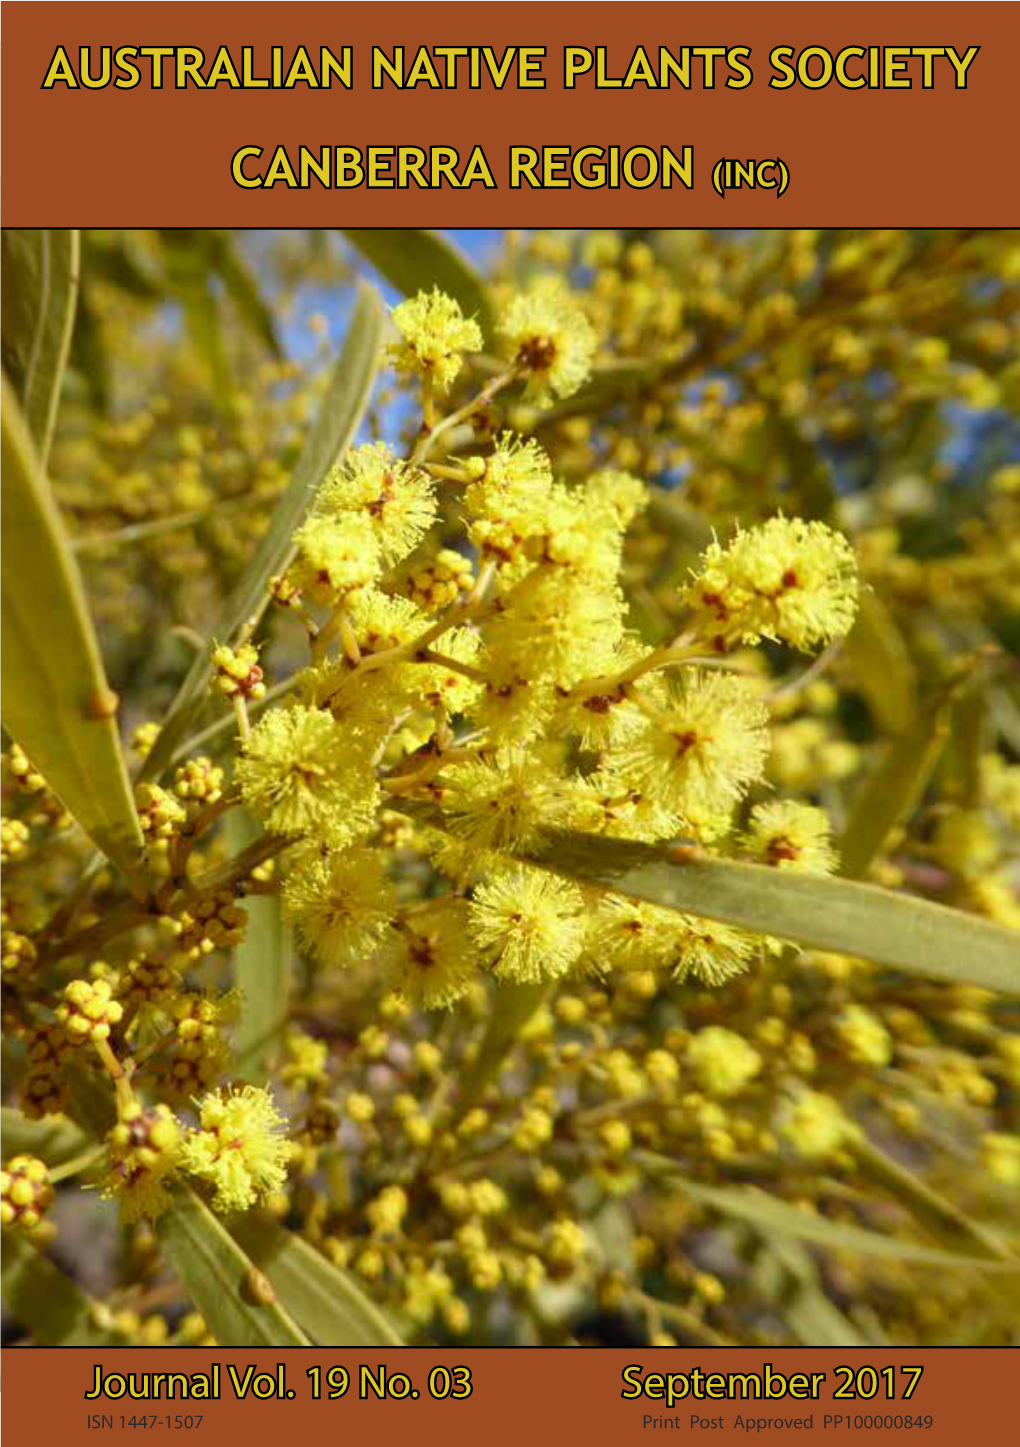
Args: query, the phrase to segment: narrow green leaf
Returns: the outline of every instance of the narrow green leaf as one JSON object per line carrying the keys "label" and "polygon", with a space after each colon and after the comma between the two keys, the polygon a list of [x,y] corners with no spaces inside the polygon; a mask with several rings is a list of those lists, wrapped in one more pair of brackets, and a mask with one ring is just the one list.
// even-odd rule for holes
{"label": "narrow green leaf", "polygon": [[231,378],[230,367],[223,338],[219,302],[206,279],[202,278],[177,288],[177,297],[183,312],[189,338],[207,372],[217,406],[224,408],[229,400]]}
{"label": "narrow green leaf", "polygon": [[274,1292],[266,1290],[262,1274],[214,1215],[192,1191],[176,1192],[173,1206],[156,1224],[156,1233],[168,1261],[181,1280],[220,1346],[302,1346],[310,1343],[285,1309],[274,1298]]}
{"label": "narrow green leaf", "polygon": [[668,848],[571,833],[559,833],[533,862],[556,873],[604,885],[623,894],[810,947],[860,957],[925,977],[975,985],[1012,995],[1020,995],[1020,934],[1016,931],[925,900],[849,880],[782,872],[763,866],[709,858],[686,859]]}
{"label": "narrow green leaf", "polygon": [[91,1138],[102,1141],[117,1121],[117,1107],[112,1083],[106,1074],[86,1067],[73,1059],[62,1068],[68,1099],[67,1113],[76,1125]]}
{"label": "narrow green leaf", "polygon": [[497,1076],[506,1058],[532,1018],[554,991],[554,986],[547,983],[520,985],[501,981],[495,988],[491,997],[488,1024],[476,1058],[467,1073],[458,1093],[454,1119],[460,1121],[481,1097],[487,1087]]}
{"label": "narrow green leaf", "polygon": [[246,1253],[267,1278],[282,1303],[315,1344],[334,1347],[400,1345],[401,1341],[388,1321],[347,1274],[335,1267],[308,1243],[268,1217],[249,1213],[235,1226],[233,1235]]}
{"label": "narrow green leaf", "polygon": [[491,341],[495,329],[491,303],[483,281],[457,247],[439,233],[431,230],[341,228],[343,234],[393,287],[407,296],[436,286],[458,301],[464,314],[477,320],[487,341]]}
{"label": "narrow green leaf", "polygon": [[[283,925],[278,897],[274,895],[252,895],[245,900],[248,922],[245,939],[233,952],[234,980],[242,995],[240,1016],[235,1034],[236,1070],[242,1079],[257,1085],[265,1084],[268,1061],[278,1049],[281,1032],[287,1018],[292,958],[290,935]],[[229,853],[234,857],[256,839],[262,832],[242,809],[236,808],[227,815],[226,828]]]}
{"label": "narrow green leaf", "polygon": [[776,1237],[769,1240],[769,1252],[785,1275],[787,1281],[777,1308],[797,1338],[805,1345],[822,1346],[862,1347],[870,1344],[826,1295],[820,1283],[818,1270],[810,1255],[798,1242]]}
{"label": "narrow green leaf", "polygon": [[62,379],[71,342],[79,281],[79,232],[74,229],[5,229],[2,236],[2,345],[3,365],[18,391],[28,426],[43,466],[47,460],[54,428]]}
{"label": "narrow green leaf", "polygon": [[79,576],[60,519],[19,406],[5,377],[2,395],[2,669],[3,723],[95,844],[130,876],[141,854],[141,834],[113,717],[116,701],[108,686]]}
{"label": "narrow green leaf", "polygon": [[939,1194],[908,1169],[861,1136],[851,1143],[849,1148],[862,1172],[901,1203],[943,1244],[951,1250],[966,1246],[980,1254],[1009,1261],[1020,1271],[1020,1262],[994,1233],[972,1219],[956,1205]]}
{"label": "narrow green leaf", "polygon": [[894,827],[912,816],[921,800],[949,737],[950,700],[944,698],[921,713],[905,734],[886,743],[877,764],[858,787],[838,846],[843,875],[852,879],[863,875]]}
{"label": "narrow green leaf", "polygon": [[290,483],[277,503],[268,528],[247,571],[223,607],[207,645],[197,655],[144,766],[141,778],[157,778],[166,768],[203,697],[211,675],[211,659],[216,643],[230,640],[242,628],[259,619],[269,600],[267,588],[269,577],[284,570],[292,558],[292,535],[303,519],[322,481],[355,437],[368,403],[379,363],[384,321],[377,293],[372,287],[362,286],[343,348],[315,424],[308,436]]}
{"label": "narrow green leaf", "polygon": [[19,1233],[4,1230],[3,1236],[2,1263],[0,1267],[0,1294],[7,1310],[14,1319],[30,1331],[35,1340],[45,1346],[72,1346],[96,1348],[130,1345],[130,1341],[124,1334],[103,1326],[104,1308],[87,1295],[58,1267]]}
{"label": "narrow green leaf", "polygon": [[946,792],[962,809],[973,809],[980,803],[982,783],[981,778],[981,760],[987,746],[989,714],[989,691],[986,685],[967,688],[953,703],[949,725],[949,746],[946,764]]}
{"label": "narrow green leaf", "polygon": [[653,1174],[668,1176],[671,1185],[695,1203],[751,1225],[760,1233],[770,1233],[812,1243],[833,1250],[948,1269],[977,1269],[996,1272],[1020,1272],[1020,1261],[1008,1261],[977,1254],[953,1252],[831,1220],[800,1209],[754,1187],[713,1187],[687,1180],[673,1161],[653,1153],[637,1152],[633,1162]]}
{"label": "narrow green leaf", "polygon": [[57,1166],[83,1153],[90,1144],[90,1136],[69,1120],[52,1117],[36,1120],[30,1119],[17,1109],[5,1106],[0,1109],[0,1148],[4,1160],[19,1154],[29,1154],[42,1160],[49,1166]]}
{"label": "narrow green leaf", "polygon": [[256,278],[246,264],[229,232],[208,232],[212,264],[226,291],[244,322],[274,356],[281,356],[281,350],[271,309],[262,294]]}
{"label": "narrow green leaf", "polygon": [[845,642],[842,655],[849,665],[855,683],[862,693],[879,727],[885,732],[897,736],[905,735],[918,721],[918,685],[916,668],[893,616],[876,593],[864,589],[860,596],[858,616]]}

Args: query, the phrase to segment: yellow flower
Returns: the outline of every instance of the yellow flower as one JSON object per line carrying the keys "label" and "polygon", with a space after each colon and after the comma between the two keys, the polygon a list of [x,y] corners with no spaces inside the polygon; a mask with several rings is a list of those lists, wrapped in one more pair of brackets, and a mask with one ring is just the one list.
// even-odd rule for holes
{"label": "yellow flower", "polygon": [[62,1003],[56,1009],[56,1019],[63,1027],[67,1040],[74,1044],[103,1041],[109,1038],[112,1029],[123,1017],[123,1006],[113,998],[113,988],[108,980],[102,979],[91,981],[77,978],[64,987]]}
{"label": "yellow flower", "polygon": [[742,1036],[722,1027],[710,1026],[698,1032],[687,1047],[686,1060],[702,1089],[709,1094],[723,1098],[735,1096],[761,1071],[762,1057]]}
{"label": "yellow flower", "polygon": [[823,1159],[836,1153],[856,1132],[856,1127],[847,1119],[839,1103],[829,1095],[805,1089],[788,1105],[780,1111],[778,1130],[799,1155],[811,1159]]}
{"label": "yellow flower", "polygon": [[621,774],[674,813],[683,826],[708,839],[725,830],[733,808],[749,785],[760,777],[768,753],[767,710],[751,683],[728,674],[691,670],[672,689],[666,708],[620,749],[616,757]]}
{"label": "yellow flower", "polygon": [[252,644],[245,644],[235,650],[226,645],[220,645],[215,649],[212,660],[216,670],[213,681],[214,688],[227,697],[239,697],[255,701],[265,696],[266,689],[263,680],[263,671],[258,662],[258,651]]}
{"label": "yellow flower", "polygon": [[423,909],[415,911],[401,926],[402,949],[399,967],[399,987],[411,1002],[427,1010],[448,1008],[466,993],[478,970],[479,959],[468,930],[468,908],[462,900],[450,897],[438,900]]}
{"label": "yellow flower", "polygon": [[181,1148],[181,1167],[215,1187],[214,1207],[220,1211],[244,1210],[283,1189],[286,1181],[286,1166],[293,1153],[293,1146],[279,1132],[287,1123],[277,1110],[269,1092],[249,1085],[239,1089],[212,1092],[199,1103],[200,1128],[190,1131]]}
{"label": "yellow flower", "polygon": [[393,1185],[383,1189],[375,1199],[368,1204],[365,1213],[372,1229],[373,1236],[380,1237],[397,1235],[409,1206],[407,1194],[401,1186]]}
{"label": "yellow flower", "polygon": [[372,826],[379,796],[371,761],[357,734],[341,727],[327,711],[298,705],[268,711],[253,729],[235,769],[235,779],[245,803],[269,831],[287,835],[314,833],[339,847],[368,832]]}
{"label": "yellow flower", "polygon": [[323,606],[332,606],[347,599],[350,594],[375,583],[381,571],[379,541],[372,520],[367,514],[349,513],[336,516],[313,513],[293,536],[298,555],[293,569],[295,584],[314,601]]}
{"label": "yellow flower", "polygon": [[328,856],[312,848],[294,861],[283,891],[283,904],[286,915],[294,924],[302,944],[328,966],[343,967],[372,956],[384,942],[397,909],[394,891],[386,878],[382,853],[363,847],[356,847]]}
{"label": "yellow flower", "polygon": [[476,321],[465,318],[457,301],[436,287],[430,292],[420,291],[394,308],[390,316],[400,335],[400,341],[389,345],[388,354],[395,371],[410,374],[421,373],[432,378],[437,390],[446,393],[460,371],[464,354],[481,351],[483,341],[481,330]]}
{"label": "yellow flower", "polygon": [[558,278],[548,277],[541,279],[511,301],[500,321],[499,330],[513,359],[526,375],[525,397],[541,406],[554,397],[565,398],[576,392],[589,377],[596,344],[595,334],[588,319]]}
{"label": "yellow flower", "polygon": [[537,842],[543,829],[555,824],[556,796],[561,783],[560,777],[530,753],[519,747],[505,747],[492,759],[469,760],[449,767],[443,772],[442,807],[452,832],[475,852],[496,849],[516,853]]}
{"label": "yellow flower", "polygon": [[745,846],[753,858],[762,863],[782,870],[818,874],[832,874],[838,866],[838,857],[831,843],[831,823],[825,812],[818,808],[793,801],[776,801],[759,804],[752,811],[749,825],[744,838]]}
{"label": "yellow flower", "polygon": [[584,941],[583,896],[576,885],[538,870],[515,865],[476,887],[470,908],[470,928],[475,941],[497,976],[518,983],[536,983],[561,977],[578,961]]}
{"label": "yellow flower", "polygon": [[[497,440],[491,454],[485,459],[472,459],[477,477],[465,490],[465,504],[470,516],[506,528],[508,543],[518,542],[542,529],[552,489],[552,471],[548,457],[534,439],[523,440],[505,431]],[[484,551],[487,539],[491,545],[492,531],[469,530],[472,541]]]}
{"label": "yellow flower", "polygon": [[847,635],[856,615],[858,587],[854,552],[847,539],[820,522],[778,516],[746,532],[739,530],[727,548],[714,541],[703,554],[700,568],[682,594],[682,601],[692,610],[694,627],[720,651],[739,643],[754,644],[764,638],[786,642],[805,652]]}
{"label": "yellow flower", "polygon": [[1010,1187],[1020,1186],[1020,1137],[999,1133],[985,1133],[980,1140],[981,1160],[988,1174],[997,1182]]}
{"label": "yellow flower", "polygon": [[389,565],[397,562],[412,550],[431,526],[436,516],[436,502],[433,484],[427,474],[397,458],[384,442],[366,444],[352,451],[331,474],[320,491],[316,507],[316,518],[330,518],[339,526],[352,518],[369,521],[382,559]]}
{"label": "yellow flower", "polygon": [[850,1058],[856,1062],[878,1068],[887,1067],[893,1055],[893,1042],[888,1030],[878,1017],[861,1005],[849,1003],[834,1021],[834,1032]]}
{"label": "yellow flower", "polygon": [[693,977],[709,985],[718,985],[747,968],[756,943],[752,938],[731,927],[609,892],[600,899],[592,927],[589,950],[594,963],[629,972],[669,969],[678,982]]}

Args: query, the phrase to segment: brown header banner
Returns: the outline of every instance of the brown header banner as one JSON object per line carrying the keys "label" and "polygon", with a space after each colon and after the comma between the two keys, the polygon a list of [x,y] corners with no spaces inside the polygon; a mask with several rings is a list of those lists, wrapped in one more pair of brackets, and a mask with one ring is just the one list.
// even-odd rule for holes
{"label": "brown header banner", "polygon": [[86,1349],[8,1351],[4,1355],[5,1418],[16,1442],[42,1437],[65,1444],[244,1441],[248,1447],[276,1447],[282,1440],[339,1440],[498,1447],[529,1441],[627,1444],[642,1441],[723,1445],[756,1441],[810,1444],[901,1442],[933,1447],[960,1447],[979,1425],[981,1440],[993,1447],[1015,1440],[1013,1377],[1005,1350],[708,1349],[628,1350],[484,1349],[440,1347],[365,1351],[334,1348],[262,1350],[146,1349],[93,1353]]}
{"label": "brown header banner", "polygon": [[635,225],[922,226],[1017,224],[1020,214],[1009,135],[1015,129],[1015,3],[539,4],[435,4],[13,3],[3,4],[2,97],[5,224],[38,226],[367,225],[600,225],[620,211]]}

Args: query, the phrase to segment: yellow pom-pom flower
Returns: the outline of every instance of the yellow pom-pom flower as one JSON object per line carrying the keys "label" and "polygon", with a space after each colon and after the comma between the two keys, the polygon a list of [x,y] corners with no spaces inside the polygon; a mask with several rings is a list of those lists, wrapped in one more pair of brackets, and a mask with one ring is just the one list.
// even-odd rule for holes
{"label": "yellow pom-pom flower", "polygon": [[286,1166],[293,1153],[292,1145],[280,1132],[287,1122],[278,1112],[269,1091],[246,1085],[242,1089],[212,1092],[199,1103],[200,1128],[190,1131],[182,1144],[180,1156],[182,1168],[215,1187],[214,1208],[220,1211],[244,1210],[282,1190],[286,1181]]}
{"label": "yellow pom-pom flower", "polygon": [[430,376],[438,392],[447,392],[461,369],[464,354],[480,352],[483,342],[481,330],[475,321],[465,317],[457,301],[436,287],[430,292],[420,291],[393,309],[391,319],[400,335],[400,341],[390,344],[388,352],[389,359],[396,372]]}
{"label": "yellow pom-pom flower", "polygon": [[478,970],[479,958],[468,931],[468,908],[461,899],[445,898],[429,904],[427,908],[415,911],[400,927],[402,946],[399,964],[398,986],[413,1004],[427,1010],[448,1008],[465,995]]}
{"label": "yellow pom-pom flower", "polygon": [[396,563],[414,548],[431,526],[436,516],[436,502],[433,484],[425,472],[399,459],[384,442],[366,444],[354,450],[332,473],[319,492],[315,516],[334,520],[339,526],[352,517],[369,520],[382,560],[388,564]]}
{"label": "yellow pom-pom flower", "polygon": [[824,1093],[804,1089],[790,1105],[781,1108],[778,1126],[780,1134],[799,1155],[809,1159],[824,1159],[835,1154],[853,1137],[857,1129],[844,1113],[838,1101]]}
{"label": "yellow pom-pom flower", "polygon": [[[492,552],[503,561],[511,561],[514,548],[525,538],[540,531],[543,527],[552,487],[551,464],[546,454],[534,439],[523,440],[506,431],[497,440],[491,454],[484,459],[473,459],[476,478],[466,489],[464,501],[469,515],[490,525],[484,530],[472,529],[469,534],[473,542],[485,552]],[[502,539],[492,528],[503,529]]]}
{"label": "yellow pom-pom flower", "polygon": [[579,888],[570,882],[538,870],[515,865],[476,887],[470,908],[470,927],[475,941],[497,977],[517,983],[536,983],[561,977],[579,960],[584,941],[583,897]]}
{"label": "yellow pom-pom flower", "polygon": [[589,320],[572,299],[569,292],[557,278],[543,278],[512,300],[500,320],[499,330],[508,352],[527,378],[525,397],[542,406],[554,397],[565,398],[576,392],[589,377],[597,340]]}
{"label": "yellow pom-pom flower", "polygon": [[384,855],[366,847],[356,847],[328,855],[312,849],[294,861],[283,891],[284,912],[295,926],[301,943],[328,966],[343,967],[372,957],[386,940],[398,908],[395,893],[385,874]]}
{"label": "yellow pom-pom flower", "polygon": [[298,555],[293,568],[294,582],[307,597],[323,606],[333,606],[347,599],[349,595],[374,583],[380,575],[381,565],[378,537],[371,518],[366,514],[351,513],[336,515],[313,513],[293,536]]}
{"label": "yellow pom-pom flower", "polygon": [[686,1059],[700,1087],[710,1095],[726,1098],[739,1094],[762,1069],[762,1059],[758,1052],[740,1035],[723,1027],[710,1026],[698,1032],[687,1047]]}
{"label": "yellow pom-pom flower", "polygon": [[782,870],[815,874],[832,874],[838,866],[838,857],[831,841],[831,823],[826,813],[821,809],[794,801],[770,801],[756,806],[752,811],[745,837],[745,846],[756,861]]}
{"label": "yellow pom-pom flower", "polygon": [[721,652],[737,644],[755,644],[763,638],[786,642],[801,651],[810,651],[847,635],[856,615],[858,588],[854,551],[845,537],[820,522],[778,516],[748,531],[740,531],[726,548],[715,540],[702,555],[700,568],[683,592],[682,601],[691,609],[693,626]]}
{"label": "yellow pom-pom flower", "polygon": [[665,709],[620,750],[617,763],[624,776],[675,814],[680,825],[708,839],[726,829],[733,808],[749,785],[760,777],[768,752],[767,709],[754,688],[746,681],[735,676],[692,669],[674,686]]}
{"label": "yellow pom-pom flower", "polygon": [[252,731],[235,769],[235,779],[245,803],[269,831],[286,835],[315,834],[339,847],[368,832],[372,825],[379,795],[370,763],[356,737],[339,725],[327,711],[297,705],[267,712]]}

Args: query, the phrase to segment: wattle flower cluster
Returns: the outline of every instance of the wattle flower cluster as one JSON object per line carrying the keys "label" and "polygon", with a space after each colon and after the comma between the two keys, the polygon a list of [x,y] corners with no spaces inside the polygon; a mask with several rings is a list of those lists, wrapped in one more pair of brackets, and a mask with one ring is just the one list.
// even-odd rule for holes
{"label": "wattle flower cluster", "polygon": [[[856,613],[856,576],[848,543],[824,525],[780,517],[709,548],[684,594],[685,626],[673,643],[653,649],[631,628],[622,572],[626,532],[648,501],[642,480],[620,469],[601,469],[579,485],[560,481],[539,442],[505,431],[485,451],[443,454],[443,424],[429,410],[481,339],[451,299],[433,291],[398,307],[394,366],[421,375],[428,425],[409,459],[380,442],[357,447],[335,468],[295,538],[296,558],[285,585],[322,611],[311,623],[312,659],[290,701],[263,714],[244,743],[234,776],[244,802],[267,830],[297,843],[288,853],[281,900],[302,946],[328,969],[372,963],[410,1000],[426,1008],[449,1006],[486,972],[503,981],[535,984],[617,969],[665,971],[713,985],[748,967],[761,943],[737,931],[559,878],[542,868],[542,853],[559,829],[649,842],[686,840],[786,869],[831,871],[836,865],[825,814],[807,805],[760,804],[741,833],[740,805],[761,784],[769,751],[769,713],[760,683],[718,656],[765,638],[808,651],[845,635]],[[540,284],[510,302],[499,329],[511,355],[504,383],[524,383],[526,398],[540,402],[577,391],[590,369],[595,334],[562,287]],[[464,535],[455,549],[447,525],[439,549],[428,535],[441,515],[460,517]],[[409,903],[396,881],[407,874],[409,852],[422,897]],[[390,840],[382,821],[385,810],[403,812],[409,822]],[[436,598],[437,557],[446,578],[466,577]]]}

